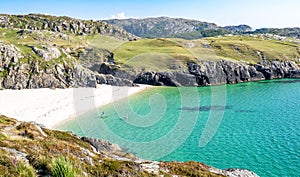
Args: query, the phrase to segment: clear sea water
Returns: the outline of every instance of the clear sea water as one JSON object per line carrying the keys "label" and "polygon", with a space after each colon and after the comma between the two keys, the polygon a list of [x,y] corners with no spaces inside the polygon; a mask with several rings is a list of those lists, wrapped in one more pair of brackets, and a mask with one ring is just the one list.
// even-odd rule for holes
{"label": "clear sea water", "polygon": [[[243,168],[251,170],[261,176],[300,176],[300,80],[293,79],[275,80],[244,83],[232,85],[209,87],[174,88],[170,87],[157,87],[148,89],[136,95],[99,108],[60,125],[58,129],[72,131],[79,135],[109,140],[122,146],[128,151],[146,159],[166,161],[199,161],[218,168]],[[100,117],[103,111],[106,118]]]}

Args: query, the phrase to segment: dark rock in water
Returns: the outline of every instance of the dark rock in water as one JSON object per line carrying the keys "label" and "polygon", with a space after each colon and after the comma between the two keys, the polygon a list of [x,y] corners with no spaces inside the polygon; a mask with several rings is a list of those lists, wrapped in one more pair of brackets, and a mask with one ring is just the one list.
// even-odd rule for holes
{"label": "dark rock in water", "polygon": [[187,107],[179,108],[179,110],[188,111],[205,111],[203,112],[208,111],[222,111],[227,109],[231,109],[231,107],[229,106],[201,106],[199,107]]}
{"label": "dark rock in water", "polygon": [[256,111],[250,110],[237,110],[234,112],[241,113],[254,113]]}

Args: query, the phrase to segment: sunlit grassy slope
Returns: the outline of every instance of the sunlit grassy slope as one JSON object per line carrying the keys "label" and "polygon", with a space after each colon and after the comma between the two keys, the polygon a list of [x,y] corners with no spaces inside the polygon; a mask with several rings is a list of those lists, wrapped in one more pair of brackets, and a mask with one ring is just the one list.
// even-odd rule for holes
{"label": "sunlit grassy slope", "polygon": [[140,39],[138,40],[125,43],[120,46],[113,51],[115,55],[115,59],[118,64],[122,64],[123,66],[132,67],[138,70],[142,69],[159,70],[168,70],[174,68],[174,69],[185,64],[188,61],[195,61],[196,59],[194,55],[188,50],[186,48],[175,41],[167,39]]}
{"label": "sunlit grassy slope", "polygon": [[[244,61],[253,64],[261,62],[261,57],[263,56],[270,61],[276,60],[285,61],[297,61],[300,57],[300,46],[294,43],[276,40],[253,38],[255,37],[237,36],[231,36],[229,37],[217,37],[194,40],[174,39],[141,39],[137,41],[127,42],[121,45],[114,50],[115,58],[117,63],[136,68],[144,67],[146,69],[156,69],[165,70],[172,69],[172,65],[183,64],[187,61],[213,61],[222,59],[234,61]],[[262,56],[258,54],[262,52]]]}

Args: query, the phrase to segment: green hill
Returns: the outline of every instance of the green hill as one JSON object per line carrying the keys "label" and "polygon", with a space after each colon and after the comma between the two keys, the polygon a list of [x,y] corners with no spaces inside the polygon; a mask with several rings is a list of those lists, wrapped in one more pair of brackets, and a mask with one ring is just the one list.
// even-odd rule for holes
{"label": "green hill", "polygon": [[300,45],[286,41],[263,39],[255,37],[239,36],[229,36],[227,37],[223,37],[207,38],[195,40],[187,40],[174,38],[170,39],[163,38],[157,39],[140,39],[136,41],[126,42],[114,49],[113,52],[115,55],[115,60],[118,64],[138,70],[144,69],[145,70],[155,70],[166,71],[174,69],[175,71],[179,66],[184,67],[187,61],[201,62],[202,61],[217,61],[222,59],[237,62],[244,62],[252,64],[261,63],[262,60],[271,61],[277,60],[282,61],[292,61],[299,62],[300,54]]}

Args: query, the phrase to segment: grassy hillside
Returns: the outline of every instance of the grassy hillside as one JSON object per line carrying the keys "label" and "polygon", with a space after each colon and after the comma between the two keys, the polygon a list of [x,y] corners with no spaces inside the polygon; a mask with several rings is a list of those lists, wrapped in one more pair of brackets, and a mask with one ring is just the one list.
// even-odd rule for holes
{"label": "grassy hillside", "polygon": [[[95,152],[90,144],[82,140],[78,137],[70,133],[45,129],[30,123],[20,122],[4,116],[0,116],[0,177],[21,176],[27,177],[46,176],[60,177],[65,176],[69,177],[110,176],[152,176],[163,175],[167,177],[172,175],[191,176],[223,176],[209,172],[209,167],[203,164],[194,162],[178,163],[159,163],[158,175],[147,172],[146,165],[152,163],[151,161],[139,162],[135,161],[136,158],[132,155],[121,152],[113,152],[105,151]],[[124,159],[119,161],[115,158]]]}
{"label": "grassy hillside", "polygon": [[142,70],[144,69],[158,71],[167,70],[171,70],[173,67],[184,66],[187,61],[195,61],[195,58],[191,52],[179,44],[171,40],[165,39],[141,39],[139,40],[125,43],[120,46],[113,51],[115,55],[115,61],[124,67],[134,68],[136,70]]}
{"label": "grassy hillside", "polygon": [[172,69],[172,65],[185,65],[186,61],[213,61],[222,59],[234,61],[238,62],[243,61],[252,64],[260,63],[264,59],[271,61],[275,60],[286,61],[294,61],[299,62],[300,54],[300,48],[299,44],[280,40],[262,39],[253,37],[241,36],[230,36],[226,37],[217,37],[194,40],[175,39],[142,39],[135,41],[124,43],[114,50],[115,58],[117,63],[123,65],[137,69],[145,69],[168,70]]}
{"label": "grassy hillside", "polygon": [[300,57],[300,45],[294,43],[277,40],[267,39],[262,39],[251,37],[232,36],[234,37],[210,38],[206,39],[214,50],[217,56],[233,59],[238,61],[242,60],[246,61],[250,63],[257,63],[261,62],[261,57],[257,52],[261,52],[264,57],[269,61],[279,60],[280,61],[297,61]]}
{"label": "grassy hillside", "polygon": [[243,61],[253,64],[261,62],[263,58],[270,61],[274,60],[287,61],[287,60],[299,62],[300,54],[300,48],[299,44],[286,41],[271,39],[246,36],[237,36],[215,37],[193,40],[187,40],[175,38],[167,39],[163,38],[155,39],[139,39],[135,41],[125,41],[108,36],[96,35],[89,35],[85,36],[46,31],[34,31],[0,28],[0,40],[7,42],[5,43],[13,44],[21,50],[24,56],[19,62],[29,63],[29,55],[39,60],[45,66],[47,65],[52,66],[57,63],[71,63],[75,59],[69,58],[64,54],[59,58],[47,62],[43,60],[32,51],[32,46],[39,47],[44,45],[51,46],[55,46],[73,56],[78,57],[78,53],[84,51],[86,47],[91,48],[106,49],[113,52],[116,63],[125,68],[137,71],[145,70],[160,71],[179,70],[186,66],[186,61],[193,61],[197,62],[206,61],[214,61],[222,59],[234,61],[238,62]]}

